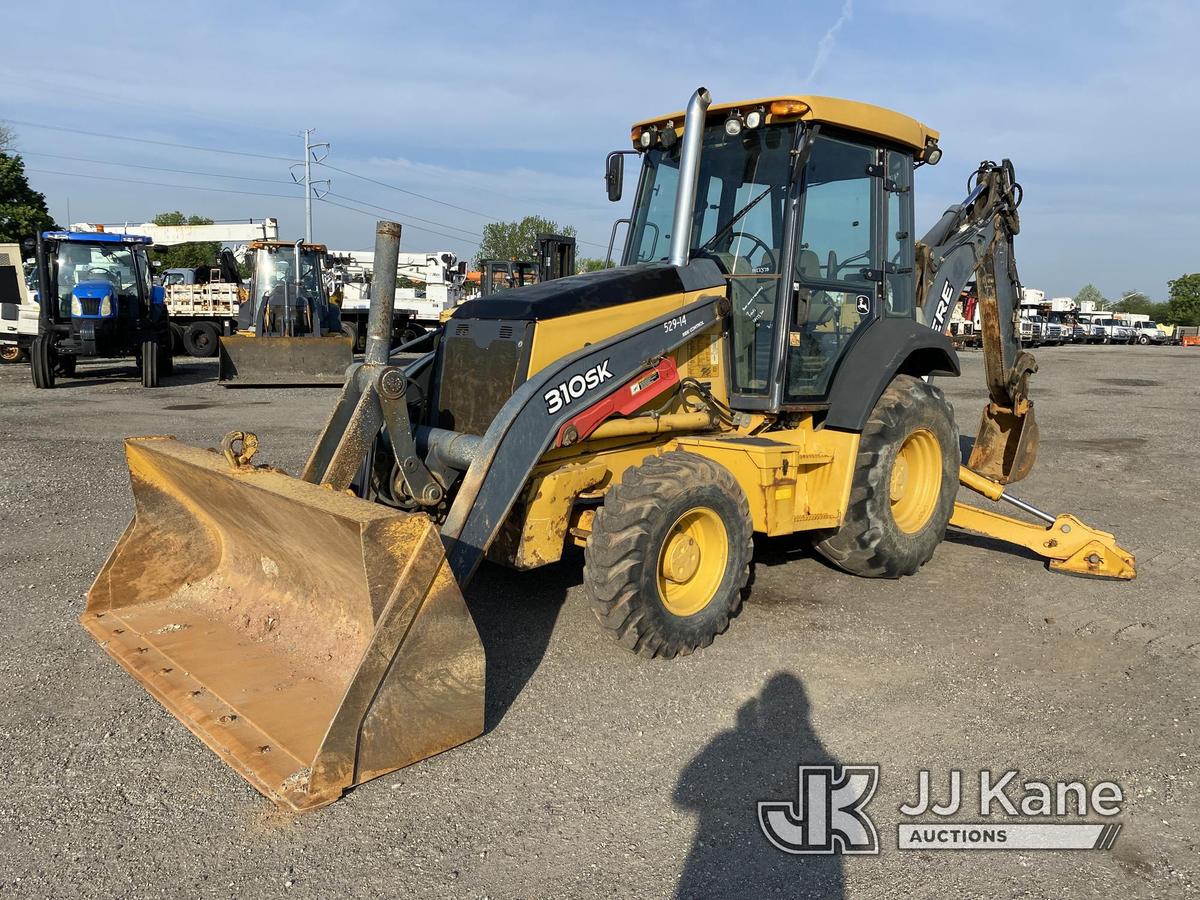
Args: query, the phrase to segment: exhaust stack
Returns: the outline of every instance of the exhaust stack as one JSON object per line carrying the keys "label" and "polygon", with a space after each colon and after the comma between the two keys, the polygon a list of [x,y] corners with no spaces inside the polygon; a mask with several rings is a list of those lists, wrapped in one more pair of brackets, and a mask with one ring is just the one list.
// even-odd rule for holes
{"label": "exhaust stack", "polygon": [[676,199],[669,256],[669,260],[673,265],[682,266],[687,265],[689,259],[694,208],[703,138],[705,116],[713,98],[706,88],[700,87],[693,93],[686,110],[680,162],[679,187]]}

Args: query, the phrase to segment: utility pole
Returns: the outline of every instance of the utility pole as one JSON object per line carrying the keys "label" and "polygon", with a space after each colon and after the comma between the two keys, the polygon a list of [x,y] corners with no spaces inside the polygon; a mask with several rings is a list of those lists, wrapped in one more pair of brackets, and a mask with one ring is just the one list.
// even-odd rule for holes
{"label": "utility pole", "polygon": [[[324,184],[327,190],[331,182],[326,178],[313,183],[311,176],[311,162],[321,163],[328,156],[330,148],[329,142],[310,143],[310,136],[317,129],[305,128],[302,134],[304,144],[303,167],[304,171],[302,183],[295,173],[296,165],[293,164],[291,173],[294,181],[303,184],[305,192],[305,243],[312,243],[312,200],[315,194],[319,200],[321,195],[314,193],[317,189],[315,185]],[[324,154],[318,158],[314,151],[324,149]]]}

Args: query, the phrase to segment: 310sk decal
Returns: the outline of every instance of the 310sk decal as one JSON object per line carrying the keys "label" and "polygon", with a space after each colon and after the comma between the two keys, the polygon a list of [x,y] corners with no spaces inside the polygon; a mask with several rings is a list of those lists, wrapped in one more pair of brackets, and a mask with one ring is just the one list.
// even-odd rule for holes
{"label": "310sk decal", "polygon": [[544,393],[543,398],[546,404],[548,414],[552,415],[580,398],[586,393],[613,377],[609,370],[610,360],[606,360],[590,368],[583,373],[575,375],[552,387]]}

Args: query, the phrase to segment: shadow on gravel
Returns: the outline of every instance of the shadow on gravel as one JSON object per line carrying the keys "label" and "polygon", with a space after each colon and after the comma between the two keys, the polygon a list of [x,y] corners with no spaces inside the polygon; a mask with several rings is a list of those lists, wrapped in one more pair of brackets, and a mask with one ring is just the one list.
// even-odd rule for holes
{"label": "shadow on gravel", "polygon": [[952,527],[947,529],[945,537],[945,542],[977,548],[1036,561],[1040,563],[1046,563],[1045,559],[1031,550],[993,538],[961,530]]}
{"label": "shadow on gravel", "polygon": [[[118,364],[109,366],[80,368],[75,376],[57,375],[54,389],[65,388],[85,388],[122,382],[126,382],[134,386],[140,386],[140,375],[135,366]],[[161,376],[160,386],[166,388],[196,384],[213,381],[217,378],[217,360],[191,361],[182,365],[177,359],[174,374]]]}
{"label": "shadow on gravel", "polygon": [[582,581],[582,552],[569,548],[560,564],[542,567],[532,572],[519,572],[489,563],[478,573],[465,597],[485,650],[485,734],[497,726],[541,663],[568,590]]}
{"label": "shadow on gravel", "polygon": [[720,733],[685,767],[677,783],[672,801],[679,807],[695,814],[699,820],[695,841],[686,860],[676,896],[682,900],[705,898],[810,897],[837,900],[845,895],[841,856],[812,854],[794,855],[783,852],[769,843],[758,821],[758,801],[797,802],[799,765],[839,765],[812,728],[808,696],[800,680],[788,673],[775,673],[759,694],[738,708],[736,728]]}

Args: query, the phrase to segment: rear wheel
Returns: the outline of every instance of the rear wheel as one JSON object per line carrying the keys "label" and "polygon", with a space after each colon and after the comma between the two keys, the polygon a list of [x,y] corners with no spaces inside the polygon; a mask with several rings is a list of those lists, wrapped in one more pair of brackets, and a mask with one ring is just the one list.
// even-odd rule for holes
{"label": "rear wheel", "polygon": [[678,451],[648,458],[640,465],[627,470],[619,483],[611,488],[597,514],[586,546],[584,578],[600,623],[625,648],[646,657],[672,658],[711,644],[740,610],[749,579],[753,550],[750,511],[745,495],[730,472],[713,461],[694,454]]}
{"label": "rear wheel", "polygon": [[844,570],[860,576],[893,578],[915,573],[931,556],[944,537],[957,492],[959,459],[958,434],[951,410],[940,390],[915,377],[898,375],[878,401],[861,435],[848,509],[842,527],[821,537],[814,546],[823,556]]}
{"label": "rear wheel", "polygon": [[159,380],[159,359],[160,355],[159,344],[158,340],[148,340],[141,343],[141,377],[143,386],[147,388],[157,387]]}
{"label": "rear wheel", "polygon": [[356,326],[353,322],[343,322],[341,325],[341,332],[344,336],[349,338],[351,341],[352,352],[357,353],[362,352],[359,346],[358,334],[358,330]]}
{"label": "rear wheel", "polygon": [[21,361],[24,357],[24,351],[16,344],[5,344],[0,346],[0,361],[7,363],[16,363]]}
{"label": "rear wheel", "polygon": [[207,358],[216,355],[219,344],[219,332],[215,325],[209,322],[195,322],[188,326],[183,332],[183,345],[187,354],[194,357]]}
{"label": "rear wheel", "polygon": [[55,386],[54,355],[50,342],[50,335],[44,334],[34,338],[31,347],[31,365],[32,377],[35,388],[42,389],[49,389]]}

